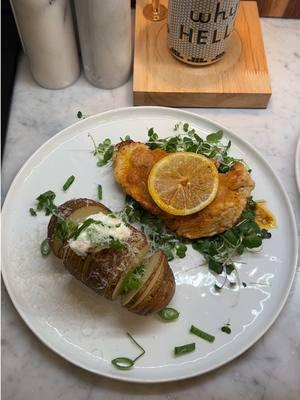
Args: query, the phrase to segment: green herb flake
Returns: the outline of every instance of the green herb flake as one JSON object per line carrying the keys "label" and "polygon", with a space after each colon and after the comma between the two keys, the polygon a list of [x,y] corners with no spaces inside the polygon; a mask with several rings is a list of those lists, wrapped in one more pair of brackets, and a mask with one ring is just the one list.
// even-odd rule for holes
{"label": "green herb flake", "polygon": [[54,204],[54,200],[56,196],[54,192],[50,190],[41,194],[36,198],[37,202],[37,205],[36,210],[39,211],[44,211],[46,216],[50,215],[51,214],[55,211],[57,210],[57,206]]}
{"label": "green herb flake", "polygon": [[194,334],[199,337],[209,342],[214,342],[215,338],[215,336],[211,335],[192,325],[190,329],[190,333]]}
{"label": "green herb flake", "polygon": [[98,197],[99,200],[102,200],[103,194],[102,186],[103,185],[99,184],[97,189]]}
{"label": "green herb flake", "polygon": [[127,247],[127,244],[120,241],[121,240],[116,239],[112,239],[110,243],[109,242],[109,247],[113,249],[118,249],[116,250],[121,249]]}
{"label": "green herb flake", "polygon": [[70,186],[72,185],[75,180],[75,176],[73,175],[71,175],[66,181],[63,186],[63,191],[67,191]]}
{"label": "green herb flake", "polygon": [[190,344],[181,345],[183,346],[178,346],[174,348],[174,352],[176,356],[185,354],[194,351],[196,347],[195,343],[188,343]]}
{"label": "green herb flake", "polygon": [[184,258],[186,256],[187,246],[184,244],[179,244],[176,249],[176,255],[180,258]]}
{"label": "green herb flake", "polygon": [[32,208],[30,208],[29,211],[30,215],[33,216],[37,216],[37,215],[36,211]]}
{"label": "green herb flake", "polygon": [[40,246],[40,250],[43,257],[45,257],[49,255],[51,251],[50,244],[49,245],[49,240],[46,238],[47,239],[43,240]]}
{"label": "green herb flake", "polygon": [[123,281],[122,288],[122,289],[124,293],[128,293],[129,291],[138,289],[141,285],[141,282],[144,275],[144,270],[143,266],[137,266],[137,267],[132,270],[133,271],[128,272]]}
{"label": "green herb flake", "polygon": [[189,128],[189,123],[185,123],[184,122],[183,127],[184,132],[188,132]]}
{"label": "green herb flake", "polygon": [[81,111],[78,111],[77,114],[77,118],[80,119],[81,119],[83,115]]}
{"label": "green herb flake", "polygon": [[242,286],[245,287],[247,287],[247,284],[244,282],[242,282]]}
{"label": "green herb flake", "polygon": [[177,320],[179,316],[179,312],[176,309],[167,307],[165,308],[164,308],[158,312],[159,317],[163,320],[168,322],[172,321]]}

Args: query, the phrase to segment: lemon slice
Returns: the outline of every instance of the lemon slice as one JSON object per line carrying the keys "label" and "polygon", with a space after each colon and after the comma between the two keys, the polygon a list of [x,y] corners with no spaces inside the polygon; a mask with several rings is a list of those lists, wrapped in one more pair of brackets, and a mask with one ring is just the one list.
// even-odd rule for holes
{"label": "lemon slice", "polygon": [[166,212],[173,215],[189,215],[201,210],[210,204],[215,198],[218,188],[219,177],[217,169],[213,161],[202,155],[186,152],[173,153],[163,158],[153,165],[148,178],[148,189],[152,198],[159,207]]}

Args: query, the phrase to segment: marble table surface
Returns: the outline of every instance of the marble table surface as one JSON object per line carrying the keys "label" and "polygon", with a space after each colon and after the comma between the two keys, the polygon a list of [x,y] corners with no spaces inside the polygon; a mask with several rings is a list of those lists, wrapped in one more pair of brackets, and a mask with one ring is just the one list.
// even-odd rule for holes
{"label": "marble table surface", "polygon": [[[187,399],[195,400],[201,398],[209,400],[236,399],[295,400],[300,398],[300,273],[299,264],[292,290],[284,309],[272,327],[254,346],[241,356],[225,366],[205,375],[179,382],[148,385],[119,382],[92,374],[72,365],[52,352],[35,337],[19,317],[2,285],[2,400],[101,399],[105,400],[120,399]],[[198,114],[215,120],[231,129],[256,147],[275,170],[289,196],[296,216],[298,231],[300,233],[300,198],[295,181],[295,151],[300,132],[299,108],[300,104],[300,20],[261,19],[262,26],[273,91],[270,103],[266,110],[229,109],[192,109]],[[2,194],[4,198],[16,173],[30,155],[50,137],[77,120],[76,114],[78,110],[90,115],[115,108],[132,105],[132,81],[117,89],[105,90],[94,88],[82,76],[74,85],[64,90],[52,91],[39,87],[31,77],[26,60],[22,57],[19,64],[11,111],[6,145],[3,159]]]}

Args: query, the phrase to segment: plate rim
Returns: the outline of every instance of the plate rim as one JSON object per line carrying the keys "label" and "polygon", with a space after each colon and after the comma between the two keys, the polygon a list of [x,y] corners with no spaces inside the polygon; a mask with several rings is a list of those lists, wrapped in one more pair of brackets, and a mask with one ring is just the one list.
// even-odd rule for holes
{"label": "plate rim", "polygon": [[[267,162],[261,153],[250,143],[246,140],[242,138],[222,124],[220,124],[213,119],[204,117],[194,112],[188,111],[182,109],[156,106],[147,106],[131,107],[133,106],[114,109],[95,114],[68,126],[57,133],[41,145],[26,161],[19,170],[13,180],[6,194],[2,209],[2,216],[4,220],[10,197],[12,197],[19,177],[38,153],[46,149],[51,143],[56,141],[57,137],[61,136],[67,131],[78,125],[83,125],[92,120],[105,117],[106,115],[130,112],[134,112],[140,110],[144,111],[149,110],[165,111],[171,113],[179,113],[210,123],[223,130],[226,130],[237,142],[241,142],[250,148],[260,159],[263,164],[272,174],[277,183],[287,205],[292,223],[291,229],[293,232],[293,244],[294,250],[292,259],[293,261],[293,270],[285,294],[281,299],[279,306],[268,324],[245,346],[240,351],[211,367],[200,373],[196,372],[178,377],[157,379],[143,379],[126,376],[115,375],[110,372],[103,372],[83,365],[56,349],[54,345],[48,343],[29,320],[26,315],[19,306],[17,301],[14,297],[12,289],[5,271],[5,265],[2,251],[2,263],[1,272],[6,289],[11,300],[16,310],[33,334],[46,346],[60,356],[72,364],[85,370],[96,374],[102,376],[120,381],[147,384],[154,383],[162,383],[178,381],[195,377],[200,376],[217,369],[239,357],[255,344],[270,328],[274,323],[283,309],[289,296],[297,268],[297,256],[298,252],[297,243],[297,232],[295,216],[291,203],[286,191],[274,170]],[[299,139],[297,149],[300,155],[300,137]]]}
{"label": "plate rim", "polygon": [[296,147],[295,160],[295,170],[296,182],[299,194],[300,194],[300,134],[299,136]]}

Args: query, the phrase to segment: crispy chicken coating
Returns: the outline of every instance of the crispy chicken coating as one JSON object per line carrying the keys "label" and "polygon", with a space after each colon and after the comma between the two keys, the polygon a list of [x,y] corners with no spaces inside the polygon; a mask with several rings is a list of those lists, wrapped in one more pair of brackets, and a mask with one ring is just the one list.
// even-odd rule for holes
{"label": "crispy chicken coating", "polygon": [[168,228],[173,231],[179,236],[193,239],[210,236],[221,233],[230,228],[237,223],[246,205],[249,196],[255,185],[249,173],[243,164],[238,162],[227,173],[219,174],[219,185],[216,197],[207,207],[200,211],[188,216],[175,216],[167,213],[161,210],[152,199],[148,191],[147,184],[148,176],[153,165],[159,160],[169,153],[159,149],[152,150],[146,145],[142,143],[130,141],[126,141],[119,144],[114,155],[114,162],[113,166],[115,179],[121,186],[125,192],[133,198],[145,209],[151,213],[160,216]]}

